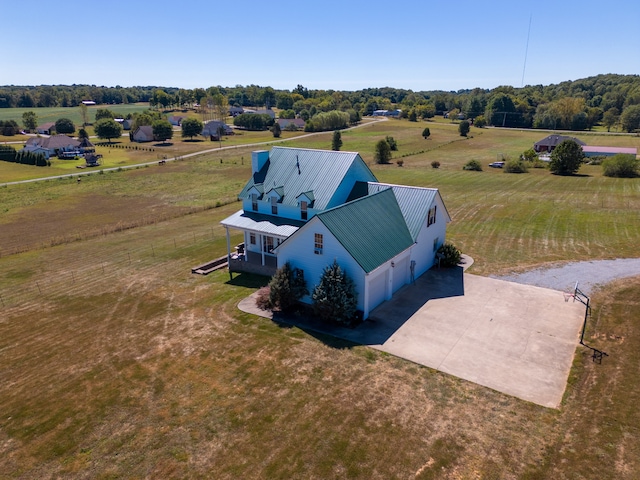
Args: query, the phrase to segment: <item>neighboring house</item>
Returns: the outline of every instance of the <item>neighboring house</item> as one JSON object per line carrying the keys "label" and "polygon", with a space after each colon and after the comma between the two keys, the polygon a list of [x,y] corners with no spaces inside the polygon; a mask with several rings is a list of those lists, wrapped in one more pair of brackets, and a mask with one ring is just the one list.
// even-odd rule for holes
{"label": "neighboring house", "polygon": [[55,131],[55,122],[48,122],[38,126],[35,131],[39,134],[50,135]]}
{"label": "neighboring house", "polygon": [[205,137],[208,137],[212,140],[218,140],[219,130],[221,126],[224,130],[224,135],[233,135],[234,133],[233,129],[225,123],[215,120],[213,120],[206,123],[203,128],[201,135]]}
{"label": "neighboring house", "polygon": [[542,153],[546,152],[549,153],[553,151],[557,145],[561,143],[566,140],[572,140],[579,144],[578,145],[584,146],[587,144],[574,137],[558,135],[550,135],[539,141],[534,144],[534,151],[538,153]]}
{"label": "neighboring house", "polygon": [[131,141],[139,142],[150,142],[155,140],[153,133],[153,128],[150,126],[138,126],[134,132],[130,133],[130,137]]}
{"label": "neighboring house", "polygon": [[269,109],[259,109],[261,110],[253,111],[248,111],[250,110],[245,111],[245,113],[249,113],[264,114],[268,115],[273,119],[275,119],[275,113],[273,110]]}
{"label": "neighboring house", "polygon": [[95,150],[95,145],[90,141],[88,137],[86,137],[81,140],[80,141],[78,148],[82,154],[83,153],[94,152]]}
{"label": "neighboring house", "polygon": [[124,130],[131,130],[134,120],[132,119],[124,119],[122,123],[122,126]]}
{"label": "neighboring house", "polygon": [[637,148],[619,147],[614,147],[592,146],[586,145],[582,147],[585,157],[604,156],[612,156],[618,154],[625,154],[637,156]]}
{"label": "neighboring house", "polygon": [[245,110],[241,107],[232,106],[230,107],[229,108],[229,114],[234,117],[235,117],[243,113],[245,113]]}
{"label": "neighboring house", "polygon": [[79,151],[81,143],[79,140],[65,135],[55,135],[48,137],[33,137],[28,139],[25,145],[24,150],[37,153],[44,153],[46,158],[65,152]]}
{"label": "neighboring house", "polygon": [[169,123],[174,126],[180,126],[182,121],[184,117],[182,116],[169,116],[168,119]]}
{"label": "neighboring house", "polygon": [[[221,222],[226,228],[228,240],[230,228],[242,230],[245,243],[229,264],[230,271],[246,271],[270,275],[287,262],[303,271],[310,291],[318,281],[324,268],[336,260],[354,281],[358,295],[358,307],[366,319],[373,308],[391,297],[394,292],[433,266],[435,262],[437,248],[444,243],[449,216],[437,189],[380,184],[358,153],[275,147],[270,152],[260,151],[252,153],[252,177],[239,195],[244,208]],[[310,303],[310,296],[302,300]]]}
{"label": "neighboring house", "polygon": [[96,104],[96,102],[91,100],[83,100],[82,103],[83,104],[87,106],[95,106]]}
{"label": "neighboring house", "polygon": [[373,111],[372,116],[384,116],[397,118],[398,117],[402,114],[402,110],[400,109],[397,109],[393,110],[377,110]]}
{"label": "neighboring house", "polygon": [[294,118],[296,119],[277,119],[277,122],[280,126],[282,130],[286,129],[289,125],[294,124],[297,128],[298,129],[304,129],[305,127],[305,122],[303,119],[299,118]]}

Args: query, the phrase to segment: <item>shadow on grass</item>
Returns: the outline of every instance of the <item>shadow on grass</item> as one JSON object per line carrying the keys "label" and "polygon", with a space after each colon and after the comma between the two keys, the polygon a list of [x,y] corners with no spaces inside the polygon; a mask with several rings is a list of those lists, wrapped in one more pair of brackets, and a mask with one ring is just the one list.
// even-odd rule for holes
{"label": "shadow on grass", "polygon": [[247,273],[236,273],[233,277],[225,283],[230,285],[253,289],[258,289],[265,286],[269,283],[270,277],[255,274]]}

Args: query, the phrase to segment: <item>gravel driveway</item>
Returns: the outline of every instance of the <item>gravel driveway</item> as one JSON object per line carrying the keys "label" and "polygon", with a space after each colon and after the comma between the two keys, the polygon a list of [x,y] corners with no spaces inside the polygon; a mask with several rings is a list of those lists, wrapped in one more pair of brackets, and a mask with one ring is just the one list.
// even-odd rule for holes
{"label": "gravel driveway", "polygon": [[569,263],[565,265],[539,268],[519,274],[500,276],[490,276],[494,278],[524,284],[548,288],[568,292],[572,292],[577,281],[581,291],[590,296],[599,286],[621,278],[631,277],[640,275],[640,258],[629,259],[601,260]]}

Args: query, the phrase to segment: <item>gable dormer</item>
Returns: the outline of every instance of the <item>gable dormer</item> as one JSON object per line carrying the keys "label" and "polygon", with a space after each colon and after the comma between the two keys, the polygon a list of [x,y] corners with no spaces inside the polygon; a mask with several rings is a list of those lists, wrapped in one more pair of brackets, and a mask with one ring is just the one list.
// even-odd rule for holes
{"label": "gable dormer", "polygon": [[271,189],[264,195],[264,199],[268,201],[271,206],[271,212],[274,216],[278,214],[278,204],[283,202],[284,194],[284,189],[283,185],[278,187],[275,187]]}
{"label": "gable dormer", "polygon": [[308,191],[300,194],[296,199],[298,201],[298,205],[300,209],[300,220],[308,220],[309,216],[308,210],[312,208],[315,200],[313,193],[313,191]]}
{"label": "gable dormer", "polygon": [[247,197],[251,202],[251,210],[256,212],[259,210],[258,201],[262,199],[263,193],[263,184],[256,184],[250,187],[247,193]]}

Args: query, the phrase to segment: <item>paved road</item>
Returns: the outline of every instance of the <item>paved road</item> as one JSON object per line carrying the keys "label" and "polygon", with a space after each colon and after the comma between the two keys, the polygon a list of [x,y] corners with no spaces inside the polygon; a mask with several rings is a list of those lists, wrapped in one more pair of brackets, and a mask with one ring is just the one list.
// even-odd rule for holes
{"label": "paved road", "polygon": [[[61,178],[66,178],[86,176],[101,170],[105,172],[118,170],[133,169],[150,165],[158,165],[158,160],[148,162],[118,167],[103,168],[96,170],[71,173],[62,175],[43,177],[19,181],[0,183],[0,187],[4,186],[36,182]],[[178,156],[172,158],[168,158],[164,161],[169,162],[189,158],[204,154],[226,150],[265,145],[290,141],[322,134],[328,132],[315,132],[296,137],[281,139],[275,139],[269,141],[223,147],[213,148],[192,153]],[[364,127],[380,121],[387,121],[387,118],[383,117],[345,129],[346,130],[351,130]],[[19,144],[24,142],[15,142]]]}

